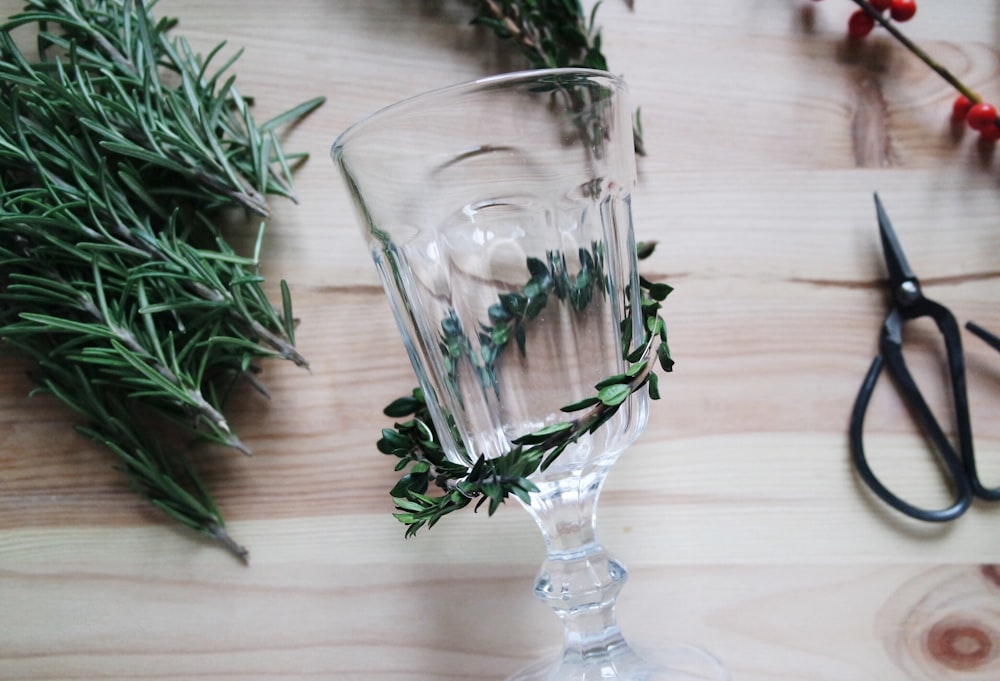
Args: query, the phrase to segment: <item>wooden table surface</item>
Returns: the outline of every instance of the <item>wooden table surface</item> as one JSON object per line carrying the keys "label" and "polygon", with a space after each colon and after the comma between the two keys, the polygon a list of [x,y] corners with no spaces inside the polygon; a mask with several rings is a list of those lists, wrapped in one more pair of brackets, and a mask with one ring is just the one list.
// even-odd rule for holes
{"label": "wooden table surface", "polygon": [[[953,90],[882,31],[852,49],[843,40],[851,1],[638,0],[634,13],[620,0],[606,0],[597,13],[611,69],[626,76],[643,119],[648,149],[634,201],[638,238],[662,243],[645,272],[677,287],[666,308],[677,369],[665,379],[647,431],[612,471],[601,506],[601,538],[632,572],[618,609],[624,630],[640,640],[681,639],[710,648],[740,681],[996,681],[1000,674],[1000,504],[977,503],[958,521],[941,527],[918,524],[888,510],[860,485],[848,460],[846,425],[856,391],[874,353],[885,301],[872,191],[880,192],[927,294],[988,328],[1000,330],[1000,161],[970,133],[953,136],[948,120]],[[333,138],[354,120],[394,100],[439,86],[523,66],[482,31],[468,26],[468,6],[447,0],[161,0],[154,11],[182,19],[178,31],[204,52],[220,40],[247,50],[236,66],[242,93],[255,95],[259,121],[317,94],[329,101],[288,136],[285,148],[313,154],[296,178],[300,205],[277,200],[263,258],[271,289],[287,278],[301,322],[297,339],[312,371],[276,361],[262,375],[273,399],[244,395],[232,406],[233,421],[256,455],[212,454],[207,473],[235,537],[251,550],[250,566],[167,522],[129,491],[108,453],[72,432],[73,418],[49,397],[30,397],[25,363],[0,359],[0,679],[219,679],[498,680],[559,643],[558,620],[529,593],[543,545],[527,514],[512,504],[493,518],[465,513],[409,541],[391,515],[392,464],[374,449],[385,403],[411,389],[414,380],[341,181],[327,153]],[[987,98],[1000,101],[1000,7],[992,0],[919,0],[919,13],[902,29]],[[866,426],[875,464],[908,497],[934,503],[945,496],[925,447],[891,389],[879,388]],[[1000,356],[967,335],[974,430],[986,480],[1000,484]],[[941,372],[925,352],[912,361],[943,407]],[[930,335],[922,323],[911,334],[917,342]],[[6,16],[22,3],[1,0]]]}

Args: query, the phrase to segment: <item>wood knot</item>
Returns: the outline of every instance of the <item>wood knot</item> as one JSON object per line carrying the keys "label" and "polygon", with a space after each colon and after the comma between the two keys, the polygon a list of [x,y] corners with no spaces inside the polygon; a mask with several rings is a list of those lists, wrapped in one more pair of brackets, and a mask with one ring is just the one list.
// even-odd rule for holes
{"label": "wood knot", "polygon": [[984,578],[994,586],[1000,587],[1000,565],[991,564],[980,565],[980,572]]}
{"label": "wood knot", "polygon": [[958,671],[969,671],[980,667],[996,657],[995,634],[971,619],[950,618],[934,624],[927,633],[925,645],[931,657],[946,667]]}
{"label": "wood knot", "polygon": [[888,107],[884,98],[880,82],[876,77],[862,76],[855,79],[855,106],[851,121],[851,138],[856,166],[866,168],[892,167],[898,164],[890,133],[890,125]]}
{"label": "wood knot", "polygon": [[1000,677],[1000,601],[997,590],[1000,585],[1000,565],[985,564],[932,568],[903,583],[880,610],[877,625],[887,650],[909,681],[940,681],[944,678],[969,681],[997,681]]}

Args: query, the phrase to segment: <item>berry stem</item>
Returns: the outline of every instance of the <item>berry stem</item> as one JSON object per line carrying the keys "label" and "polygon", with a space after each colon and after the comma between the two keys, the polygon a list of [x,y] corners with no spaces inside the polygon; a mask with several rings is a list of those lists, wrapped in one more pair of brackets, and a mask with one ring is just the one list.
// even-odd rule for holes
{"label": "berry stem", "polygon": [[963,95],[973,104],[981,103],[981,98],[946,68],[935,60],[926,52],[901,32],[892,21],[883,16],[881,12],[873,6],[866,0],[851,0],[891,34],[899,42]]}

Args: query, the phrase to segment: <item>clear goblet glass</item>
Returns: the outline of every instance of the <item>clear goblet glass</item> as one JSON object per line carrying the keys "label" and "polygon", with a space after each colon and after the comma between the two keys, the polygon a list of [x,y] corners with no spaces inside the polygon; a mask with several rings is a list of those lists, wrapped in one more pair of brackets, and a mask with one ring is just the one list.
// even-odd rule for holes
{"label": "clear goblet glass", "polygon": [[[450,460],[470,467],[481,455],[491,459],[510,452],[518,438],[568,420],[563,407],[596,395],[595,384],[627,370],[622,339],[643,337],[640,295],[630,203],[636,177],[631,118],[624,81],[607,73],[583,69],[558,69],[507,74],[441,89],[387,107],[349,128],[335,140],[332,154],[354,199],[371,252],[442,444]],[[533,592],[560,616],[565,630],[563,652],[517,673],[511,680],[728,680],[724,668],[705,651],[681,644],[665,644],[638,654],[625,640],[615,621],[615,601],[627,571],[600,545],[595,532],[597,498],[611,465],[647,424],[647,396],[644,389],[633,393],[604,425],[567,447],[549,467],[530,476],[537,489],[526,506],[540,528],[548,551]]]}

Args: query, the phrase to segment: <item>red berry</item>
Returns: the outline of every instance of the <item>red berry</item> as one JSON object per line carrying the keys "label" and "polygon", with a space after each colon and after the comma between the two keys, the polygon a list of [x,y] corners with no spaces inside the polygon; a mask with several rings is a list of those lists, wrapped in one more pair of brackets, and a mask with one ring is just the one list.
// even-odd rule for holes
{"label": "red berry", "polygon": [[895,21],[902,22],[908,21],[915,15],[917,8],[915,0],[891,0],[890,7],[890,12],[892,17]]}
{"label": "red berry", "polygon": [[863,38],[871,32],[875,24],[875,20],[863,10],[859,9],[850,16],[848,24],[848,35],[852,38]]}
{"label": "red berry", "polygon": [[964,95],[959,95],[955,100],[953,104],[952,115],[952,120],[959,121],[965,120],[972,106],[971,101]]}
{"label": "red berry", "polygon": [[870,0],[870,4],[876,9],[881,12],[890,9],[891,3],[892,5],[892,0]]}
{"label": "red berry", "polygon": [[1000,140],[1000,127],[995,123],[979,131],[982,139],[993,142]]}
{"label": "red berry", "polygon": [[991,126],[996,126],[997,120],[997,109],[991,104],[982,102],[972,106],[969,110],[966,119],[970,127],[978,131],[981,131]]}

